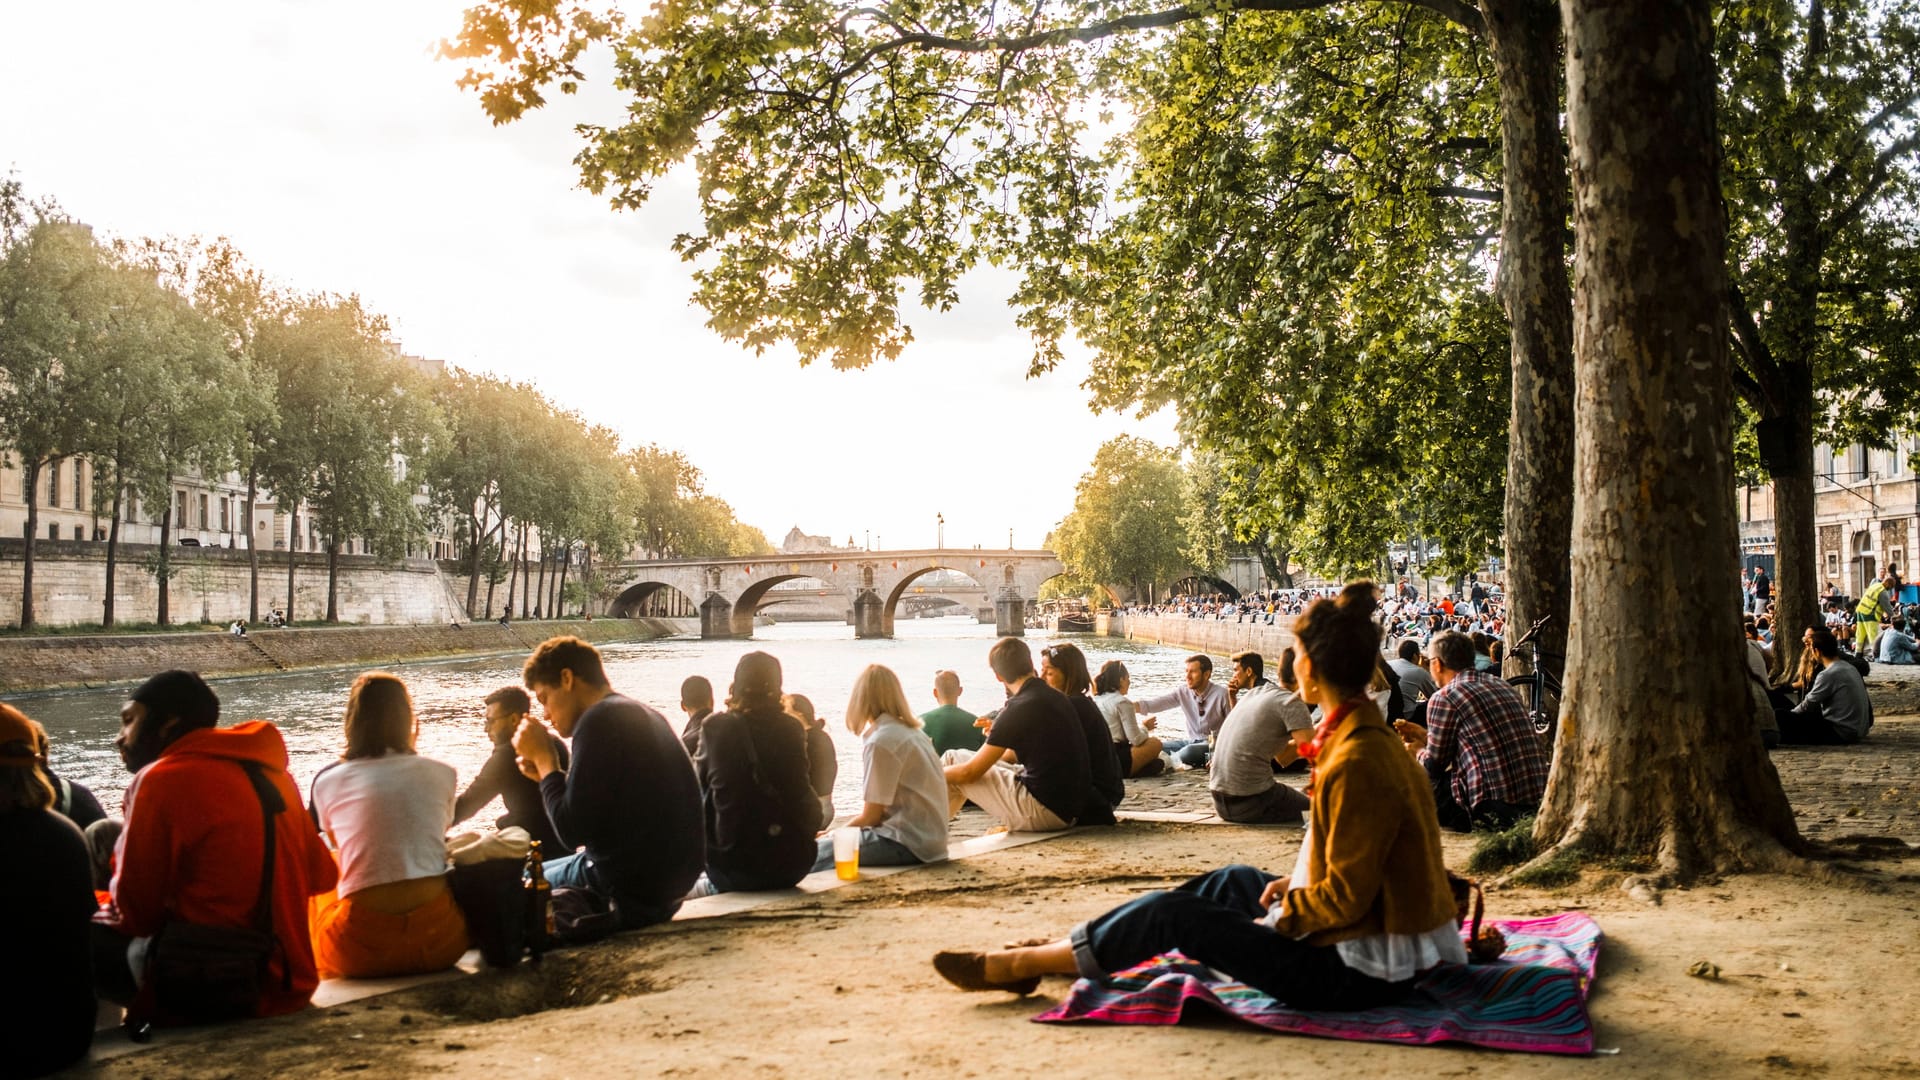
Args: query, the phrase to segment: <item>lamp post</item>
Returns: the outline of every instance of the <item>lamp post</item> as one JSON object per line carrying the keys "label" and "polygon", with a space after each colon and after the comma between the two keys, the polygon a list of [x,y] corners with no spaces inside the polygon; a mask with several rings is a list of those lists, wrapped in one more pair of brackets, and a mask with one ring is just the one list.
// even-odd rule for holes
{"label": "lamp post", "polygon": [[944,549],[944,515],[937,512],[936,519],[937,524],[936,537],[936,549]]}

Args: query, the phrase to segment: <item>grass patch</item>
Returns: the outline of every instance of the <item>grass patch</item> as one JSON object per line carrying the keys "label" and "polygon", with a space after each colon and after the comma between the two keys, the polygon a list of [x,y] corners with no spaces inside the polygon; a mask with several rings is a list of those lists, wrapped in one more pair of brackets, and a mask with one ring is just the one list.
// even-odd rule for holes
{"label": "grass patch", "polygon": [[1538,851],[1532,838],[1534,818],[1529,816],[1520,819],[1504,831],[1483,834],[1479,839],[1467,863],[1467,871],[1472,874],[1489,874],[1522,864],[1534,858]]}
{"label": "grass patch", "polygon": [[1576,852],[1563,850],[1545,862],[1516,872],[1508,879],[1511,883],[1524,886],[1551,888],[1572,884],[1580,878],[1583,860]]}
{"label": "grass patch", "polygon": [[[0,638],[71,637],[105,635],[157,635],[190,633],[226,632],[227,623],[201,623],[196,621],[170,623],[164,626],[149,622],[118,622],[111,628],[103,628],[96,623],[52,626],[40,625],[24,632],[16,625],[0,626]],[[291,625],[298,628],[347,627],[361,625],[347,622],[329,623],[324,620],[302,620]],[[274,630],[262,623],[251,623],[249,633],[270,633]]]}

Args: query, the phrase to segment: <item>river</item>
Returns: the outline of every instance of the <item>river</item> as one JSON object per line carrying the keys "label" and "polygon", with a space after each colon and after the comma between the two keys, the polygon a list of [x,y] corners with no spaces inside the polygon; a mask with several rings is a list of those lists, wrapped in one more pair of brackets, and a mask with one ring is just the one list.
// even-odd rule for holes
{"label": "river", "polygon": [[[738,657],[754,649],[772,652],[783,664],[786,690],[810,697],[833,735],[840,765],[834,802],[843,816],[856,808],[861,780],[859,741],[843,727],[844,708],[853,679],[866,664],[881,663],[896,671],[916,708],[931,708],[933,673],[951,667],[963,681],[962,706],[979,713],[994,708],[1004,695],[985,662],[995,629],[966,618],[899,619],[894,639],[856,641],[849,626],[837,623],[793,623],[757,628],[752,641],[707,641],[686,637],[601,647],[613,687],[658,709],[677,731],[685,719],[678,707],[679,685],[688,675],[705,675],[723,698]],[[312,776],[338,756],[343,746],[342,715],[353,672],[335,671],[223,680],[214,685],[222,700],[222,725],[256,717],[274,721],[288,742],[292,773],[304,793]],[[491,750],[483,734],[482,698],[497,686],[519,684],[520,657],[497,657],[390,666],[409,684],[420,723],[418,751],[456,766],[464,786]],[[113,745],[125,689],[25,695],[12,702],[49,729],[53,770],[92,789],[109,812],[117,812],[127,777]],[[1121,658],[1131,671],[1135,697],[1170,687],[1179,679],[1186,651],[1160,645],[1069,634],[1087,653],[1094,672],[1106,659]],[[1050,639],[1037,634],[1027,639],[1036,650]],[[1178,717],[1169,717],[1168,730],[1178,731]]]}

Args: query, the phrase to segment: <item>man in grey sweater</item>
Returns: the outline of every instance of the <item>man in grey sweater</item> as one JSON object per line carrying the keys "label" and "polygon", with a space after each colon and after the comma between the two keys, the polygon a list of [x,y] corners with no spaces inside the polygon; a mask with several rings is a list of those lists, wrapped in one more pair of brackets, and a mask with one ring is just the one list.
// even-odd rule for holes
{"label": "man in grey sweater", "polygon": [[1803,699],[1791,709],[1779,709],[1780,742],[1784,745],[1829,745],[1857,743],[1865,737],[1873,723],[1872,708],[1862,676],[1852,663],[1841,659],[1837,639],[1831,632],[1820,628],[1810,628],[1802,639],[1821,668]]}

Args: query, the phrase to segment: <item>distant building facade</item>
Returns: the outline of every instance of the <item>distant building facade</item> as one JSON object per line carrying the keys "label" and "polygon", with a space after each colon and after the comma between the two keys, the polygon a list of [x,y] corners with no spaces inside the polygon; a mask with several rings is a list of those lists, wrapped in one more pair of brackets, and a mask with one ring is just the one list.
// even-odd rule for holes
{"label": "distant building facade", "polygon": [[[1823,593],[1834,584],[1847,596],[1862,596],[1868,583],[1889,567],[1898,569],[1906,582],[1914,582],[1913,555],[1920,547],[1920,476],[1915,473],[1915,460],[1920,457],[1920,435],[1903,434],[1892,451],[1857,445],[1837,448],[1823,445],[1815,450],[1816,572]],[[1745,486],[1738,490],[1743,561],[1771,567],[1777,555],[1774,492],[1771,483]]]}
{"label": "distant building facade", "polygon": [[855,550],[851,542],[846,546],[835,545],[830,537],[804,534],[796,524],[788,533],[781,544],[781,553],[786,554],[814,554]]}
{"label": "distant building facade", "polygon": [[[246,476],[236,472],[208,476],[192,468],[171,478],[172,542],[184,545],[245,549],[251,542],[261,550],[321,551],[323,542],[317,520],[305,504],[298,506],[298,523],[266,490],[257,493],[252,523],[246,519]],[[19,537],[25,534],[29,499],[37,502],[39,538],[67,541],[106,541],[111,524],[111,496],[96,492],[93,465],[82,457],[66,457],[43,469],[34,492],[26,491],[26,473],[15,460],[0,464],[0,535]],[[165,505],[148,502],[129,489],[121,495],[119,541],[128,544],[159,544]],[[418,485],[412,499],[427,521],[426,535],[410,541],[407,556],[441,559],[457,557],[451,525],[430,513],[427,492]],[[444,362],[395,352],[396,359],[429,376],[444,375]],[[345,538],[342,543],[342,554],[366,554],[371,547],[364,538]],[[393,467],[404,480],[409,463],[397,454]],[[534,555],[540,551],[536,540],[529,539]]]}

